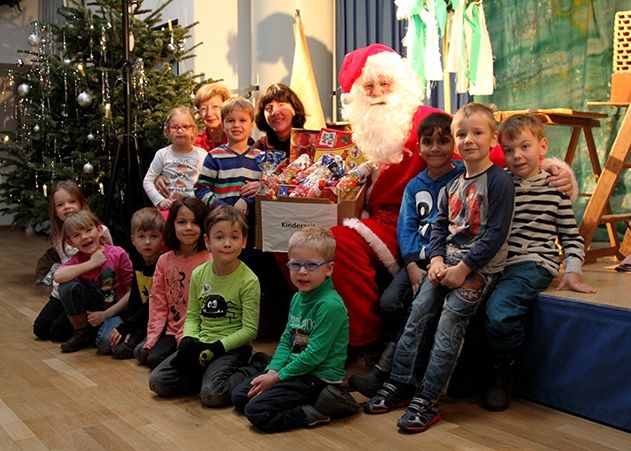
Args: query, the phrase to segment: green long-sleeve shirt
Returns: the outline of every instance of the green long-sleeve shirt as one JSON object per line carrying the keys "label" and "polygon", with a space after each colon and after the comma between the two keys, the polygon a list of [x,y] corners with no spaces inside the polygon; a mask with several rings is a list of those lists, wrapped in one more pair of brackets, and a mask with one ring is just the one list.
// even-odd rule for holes
{"label": "green long-sleeve shirt", "polygon": [[194,337],[205,343],[213,343],[219,340],[227,352],[249,343],[257,337],[260,308],[260,286],[257,276],[242,261],[237,269],[227,276],[219,276],[213,273],[211,260],[194,269],[191,276],[189,290],[189,302],[184,327],[183,336]]}
{"label": "green long-sleeve shirt", "polygon": [[297,292],[291,302],[287,324],[268,369],[276,370],[281,381],[289,378],[307,374],[312,374],[329,383],[337,383],[343,380],[345,373],[344,365],[346,360],[349,335],[349,325],[347,311],[339,294],[334,290],[331,279],[329,278],[317,288],[309,292]]}

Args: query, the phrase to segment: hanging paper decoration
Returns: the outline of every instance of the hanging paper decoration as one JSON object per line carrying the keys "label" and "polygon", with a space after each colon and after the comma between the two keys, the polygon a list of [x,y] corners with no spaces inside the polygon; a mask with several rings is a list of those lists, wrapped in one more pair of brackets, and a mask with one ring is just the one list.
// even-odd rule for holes
{"label": "hanging paper decoration", "polygon": [[[430,81],[443,79],[442,62],[444,61],[447,72],[456,73],[456,89],[458,93],[468,92],[472,95],[489,95],[493,93],[494,85],[492,48],[486,24],[483,1],[451,0],[395,0],[397,7],[397,19],[408,19],[408,29],[402,43],[407,47],[407,56],[426,90],[430,93]],[[447,52],[441,57],[441,39],[446,35],[447,44],[444,48]]]}

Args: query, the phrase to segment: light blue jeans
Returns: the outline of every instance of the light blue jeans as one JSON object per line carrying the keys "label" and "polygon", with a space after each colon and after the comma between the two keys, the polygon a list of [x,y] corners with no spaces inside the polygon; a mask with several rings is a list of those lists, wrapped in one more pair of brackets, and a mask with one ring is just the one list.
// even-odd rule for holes
{"label": "light blue jeans", "polygon": [[97,351],[101,354],[105,354],[107,355],[112,354],[112,350],[110,342],[110,337],[112,332],[116,327],[122,323],[122,318],[119,316],[113,316],[106,319],[99,327],[96,336],[96,343]]}
{"label": "light blue jeans", "polygon": [[398,383],[413,384],[416,380],[414,371],[420,350],[425,348],[426,342],[431,339],[431,326],[435,321],[436,316],[440,315],[427,367],[422,382],[421,395],[430,399],[436,399],[446,391],[451,375],[457,363],[464,341],[465,331],[469,321],[493,285],[497,275],[489,274],[471,273],[461,287],[452,290],[440,285],[436,286],[432,284],[427,276],[423,280],[419,291],[412,304],[411,312],[397,346],[391,370],[390,378]]}

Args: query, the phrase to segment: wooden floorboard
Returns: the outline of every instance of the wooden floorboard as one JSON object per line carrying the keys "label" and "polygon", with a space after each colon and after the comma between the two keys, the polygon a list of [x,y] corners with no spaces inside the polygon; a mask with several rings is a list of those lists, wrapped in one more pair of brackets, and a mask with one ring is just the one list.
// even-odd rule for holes
{"label": "wooden floorboard", "polygon": [[[509,410],[499,413],[488,412],[479,407],[476,399],[448,400],[442,404],[443,420],[423,434],[411,435],[398,433],[395,426],[400,410],[377,416],[361,414],[321,427],[270,435],[258,432],[231,408],[213,409],[203,408],[197,398],[158,399],[148,389],[148,370],[130,361],[119,361],[99,355],[92,349],[72,354],[61,354],[56,343],[37,341],[32,334],[32,321],[47,299],[47,289],[33,286],[35,262],[48,245],[43,237],[27,237],[21,232],[1,228],[0,233],[0,345],[0,450],[76,449],[99,450],[215,449],[226,451],[239,449],[274,450],[345,450],[364,449],[389,451],[420,449],[443,450],[528,449],[594,450],[631,449],[631,434],[522,400],[515,400]],[[610,289],[627,294],[631,289],[631,274],[618,275],[603,267],[614,263],[607,263],[586,271],[586,279],[597,286],[602,297],[585,298],[585,302],[604,302]],[[274,342],[256,343],[257,349],[273,351]],[[618,295],[612,299],[630,298]]]}

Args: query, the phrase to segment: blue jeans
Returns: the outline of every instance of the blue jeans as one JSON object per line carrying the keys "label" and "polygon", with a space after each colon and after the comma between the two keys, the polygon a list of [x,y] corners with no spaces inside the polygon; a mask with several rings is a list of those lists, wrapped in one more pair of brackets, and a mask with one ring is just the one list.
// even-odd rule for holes
{"label": "blue jeans", "polygon": [[[379,305],[380,315],[383,319],[383,341],[388,342],[397,340],[406,322],[411,304],[414,296],[406,267],[404,266],[395,276],[383,293],[379,301]],[[424,265],[419,267],[425,269]]]}
{"label": "blue jeans", "polygon": [[112,354],[112,348],[110,342],[110,338],[112,331],[122,323],[122,318],[119,316],[112,316],[112,317],[105,319],[102,324],[99,325],[96,336],[96,341],[97,351],[101,354],[105,354],[107,355]]}
{"label": "blue jeans", "polygon": [[538,294],[549,286],[553,278],[550,272],[533,262],[523,262],[507,266],[504,270],[489,298],[486,305],[486,327],[489,347],[494,350],[506,351],[516,349],[523,343],[525,336],[525,320],[529,307],[535,300]]}
{"label": "blue jeans", "polygon": [[434,286],[428,277],[424,278],[418,293],[413,302],[410,314],[401,337],[398,341],[390,376],[393,381],[406,384],[412,384],[416,381],[414,371],[420,352],[431,338],[431,325],[439,314],[438,324],[433,340],[430,356],[422,383],[422,395],[435,400],[446,391],[451,375],[457,363],[464,341],[465,331],[469,321],[493,285],[496,275],[473,272],[469,275],[461,287],[451,290],[441,285]]}

